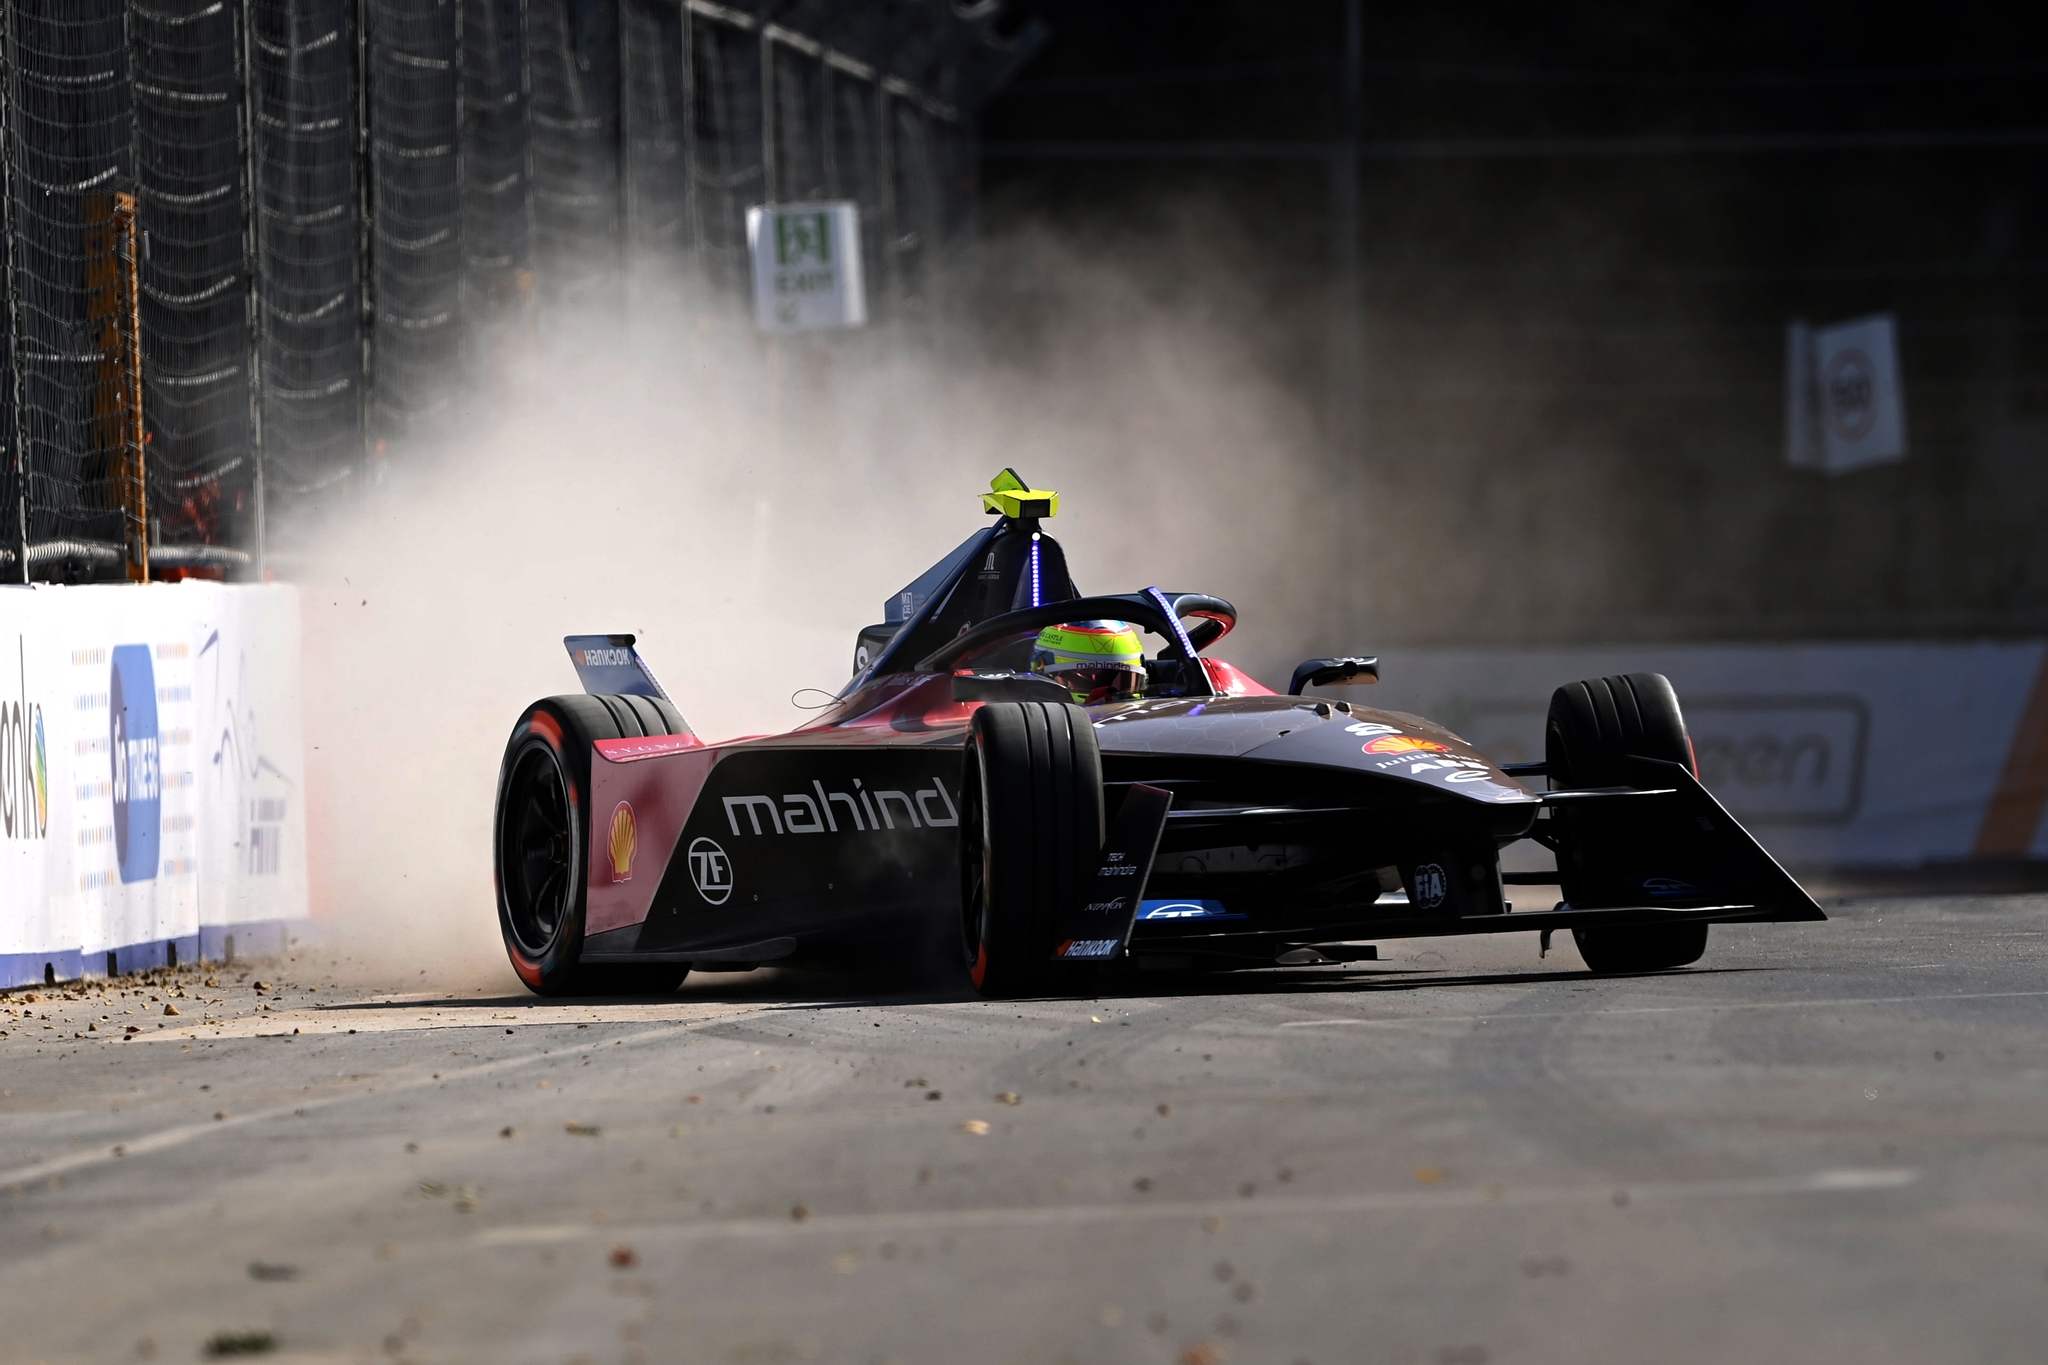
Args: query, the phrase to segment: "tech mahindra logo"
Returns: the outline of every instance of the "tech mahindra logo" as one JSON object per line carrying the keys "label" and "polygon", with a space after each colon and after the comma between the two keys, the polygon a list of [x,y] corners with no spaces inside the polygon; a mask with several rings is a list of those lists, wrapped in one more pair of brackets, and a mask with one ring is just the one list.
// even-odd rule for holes
{"label": "tech mahindra logo", "polygon": [[8,839],[40,840],[47,835],[49,789],[47,744],[42,707],[26,698],[25,643],[18,636],[20,695],[14,702],[0,702],[0,829]]}
{"label": "tech mahindra logo", "polygon": [[[840,832],[842,819],[850,821],[854,832],[897,831],[899,819],[906,820],[910,829],[951,827],[959,825],[957,810],[937,778],[931,788],[911,792],[865,789],[860,779],[855,779],[853,792],[827,792],[816,779],[812,784],[815,794],[792,793],[776,798],[765,795],[747,795],[722,798],[732,835]],[[835,812],[834,805],[843,805],[845,812]]]}

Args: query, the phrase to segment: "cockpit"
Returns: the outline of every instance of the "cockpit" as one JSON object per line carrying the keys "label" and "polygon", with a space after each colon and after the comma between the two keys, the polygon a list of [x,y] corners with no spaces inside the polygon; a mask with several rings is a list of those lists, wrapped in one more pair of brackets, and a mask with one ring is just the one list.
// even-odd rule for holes
{"label": "cockpit", "polygon": [[884,621],[860,631],[847,695],[873,678],[892,673],[941,671],[1056,683],[1080,705],[1163,697],[1210,696],[1218,691],[1196,654],[1235,625],[1235,611],[1226,601],[1200,594],[1168,594],[1157,588],[1105,597],[1084,597],[1071,580],[1063,550],[1041,525],[1058,511],[1058,493],[1029,487],[1013,470],[1005,469],[982,497],[985,510],[999,518],[884,603]]}

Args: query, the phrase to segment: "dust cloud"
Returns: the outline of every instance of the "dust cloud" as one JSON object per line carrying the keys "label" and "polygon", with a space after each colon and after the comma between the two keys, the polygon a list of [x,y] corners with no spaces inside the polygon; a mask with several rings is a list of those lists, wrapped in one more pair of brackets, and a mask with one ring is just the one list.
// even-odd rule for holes
{"label": "dust cloud", "polygon": [[536,697],[579,690],[560,640],[568,633],[628,630],[694,729],[709,740],[786,729],[803,719],[801,688],[835,691],[848,679],[855,634],[891,594],[985,522],[975,496],[1003,465],[1064,495],[1055,531],[1084,590],[1123,591],[1151,584],[1217,593],[1237,603],[1246,623],[1216,653],[1267,675],[1343,642],[1321,639],[1328,492],[1319,485],[1312,414],[1253,365],[1242,336],[1212,299],[1164,299],[1099,260],[1038,234],[985,248],[978,266],[1029,283],[1032,325],[1009,332],[974,321],[974,276],[954,281],[952,316],[922,327],[764,343],[740,317],[656,309],[652,289],[605,316],[546,317],[536,340],[499,346],[499,374],[461,399],[452,435],[394,450],[371,489],[299,533],[295,574],[303,593],[315,914],[364,970],[448,989],[512,984],[495,926],[489,831],[502,746],[519,710]]}

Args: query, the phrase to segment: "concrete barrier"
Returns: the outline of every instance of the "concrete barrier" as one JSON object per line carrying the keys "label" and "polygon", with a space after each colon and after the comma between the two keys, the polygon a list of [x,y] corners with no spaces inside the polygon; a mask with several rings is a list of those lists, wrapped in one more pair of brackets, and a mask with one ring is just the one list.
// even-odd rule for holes
{"label": "concrete barrier", "polygon": [[2042,825],[2048,792],[2048,642],[1705,645],[1492,650],[1422,649],[1385,651],[1380,685],[1347,694],[1370,705],[1422,713],[1442,722],[1500,762],[1541,759],[1547,702],[1554,687],[1575,679],[1642,670],[1670,676],[1685,710],[1704,782],[1783,862],[1803,867],[1902,868],[1954,860],[2048,858]]}

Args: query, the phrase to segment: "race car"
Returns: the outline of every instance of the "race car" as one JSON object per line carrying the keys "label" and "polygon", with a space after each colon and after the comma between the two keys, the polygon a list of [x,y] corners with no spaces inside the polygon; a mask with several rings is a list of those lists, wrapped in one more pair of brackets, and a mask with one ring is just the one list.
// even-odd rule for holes
{"label": "race car", "polygon": [[[514,725],[499,775],[495,821],[496,905],[509,960],[524,983],[540,995],[666,992],[691,971],[745,970],[768,962],[935,947],[939,962],[984,996],[1094,991],[1104,970],[1235,968],[1372,959],[1381,940],[1488,932],[1568,930],[1587,966],[1600,974],[1671,969],[1700,959],[1712,923],[1824,920],[1820,907],[1701,785],[1679,702],[1666,678],[1646,672],[1567,683],[1550,700],[1543,762],[1497,766],[1452,732],[1419,717],[1311,694],[1376,682],[1376,658],[1344,655],[1302,662],[1281,695],[1208,651],[1233,630],[1237,611],[1221,596],[1148,588],[1085,596],[1046,526],[1060,501],[1006,469],[980,498],[994,520],[886,602],[883,622],[858,631],[852,676],[825,711],[785,734],[707,743],[691,730],[626,634],[575,636],[565,642],[586,692],[535,701]],[[1502,873],[1500,850],[1522,839],[1551,851],[1556,870]],[[1558,886],[1553,909],[1514,909],[1508,887]]]}

